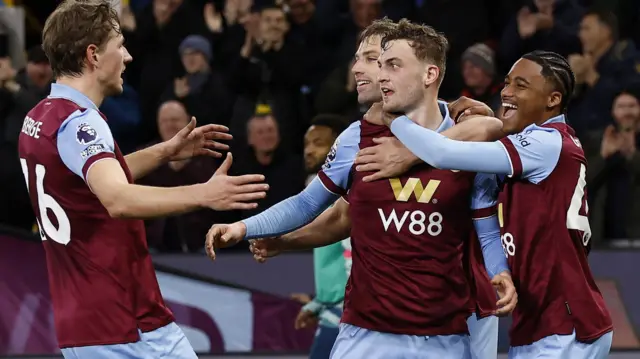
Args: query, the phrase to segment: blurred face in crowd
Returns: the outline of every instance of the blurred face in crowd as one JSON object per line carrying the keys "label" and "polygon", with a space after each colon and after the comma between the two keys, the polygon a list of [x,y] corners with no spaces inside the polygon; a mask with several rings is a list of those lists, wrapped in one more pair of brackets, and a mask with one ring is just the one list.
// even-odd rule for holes
{"label": "blurred face in crowd", "polygon": [[124,38],[121,33],[112,30],[112,34],[106,44],[96,52],[97,68],[96,67],[98,81],[104,90],[105,96],[110,96],[122,93],[123,89],[123,82],[122,75],[125,70],[126,64],[130,62],[132,58],[128,52],[124,45]]}
{"label": "blurred face in crowd", "polygon": [[181,59],[184,67],[187,73],[192,74],[206,71],[208,68],[208,63],[205,55],[198,51],[191,49],[187,49],[181,53]]}
{"label": "blurred face in crowd", "polygon": [[318,171],[324,162],[336,138],[336,135],[330,127],[312,125],[305,134],[304,141],[304,153],[305,167],[308,173],[313,173]]}
{"label": "blurred face in crowd", "polygon": [[607,45],[612,39],[612,35],[610,29],[598,19],[597,15],[587,15],[582,20],[579,32],[579,36],[582,43],[583,51],[586,53],[592,53]]}
{"label": "blurred face in crowd", "polygon": [[183,128],[189,123],[189,116],[181,103],[177,101],[170,101],[161,105],[158,112],[157,124],[158,126],[158,131],[162,140],[166,141],[170,139],[178,133]]}
{"label": "blurred face in crowd", "polygon": [[285,35],[289,28],[289,26],[284,13],[281,9],[273,8],[268,8],[261,11],[260,22],[260,34],[265,41],[278,42],[283,40]]}
{"label": "blurred face in crowd", "polygon": [[43,88],[51,82],[53,78],[52,69],[48,63],[40,63],[28,62],[26,66],[26,73],[29,79],[33,84],[39,88]]}
{"label": "blurred face in crowd", "polygon": [[380,36],[372,36],[364,39],[360,44],[355,54],[354,63],[352,67],[352,72],[355,76],[356,88],[358,95],[358,103],[369,105],[381,101],[381,95],[378,80],[379,69],[377,61],[381,51],[380,44],[381,40]]}
{"label": "blurred face in crowd", "polygon": [[381,6],[379,1],[361,0],[350,0],[350,7],[353,20],[355,24],[359,29],[363,29],[370,25],[374,20],[380,17],[381,13]]}
{"label": "blurred face in crowd", "polygon": [[286,2],[290,10],[289,14],[294,22],[300,24],[305,23],[310,20],[313,15],[315,8],[314,4],[312,0],[289,0]]}
{"label": "blurred face in crowd", "polygon": [[417,58],[413,49],[408,40],[395,40],[387,43],[379,59],[379,64],[380,68],[379,79],[383,102],[383,109],[387,112],[400,112],[405,113],[411,111],[423,101],[427,87],[436,81],[439,73],[437,66],[426,63]]}
{"label": "blurred face in crowd", "polygon": [[503,130],[509,133],[516,133],[521,131],[530,124],[539,122],[544,119],[546,110],[559,105],[561,101],[562,97],[561,93],[553,89],[553,85],[547,81],[541,73],[542,67],[533,61],[526,59],[520,59],[514,64],[505,80],[505,85],[501,93],[503,106],[503,112],[501,116],[503,123]]}
{"label": "blurred face in crowd", "polygon": [[273,116],[268,115],[266,116],[256,116],[251,119],[248,124],[248,143],[256,152],[269,153],[276,150],[280,141],[280,137],[278,131],[278,126]]}
{"label": "blurred face in crowd", "polygon": [[623,93],[614,100],[612,113],[615,120],[619,127],[627,129],[637,127],[640,120],[640,104],[637,98],[630,94],[626,93]]}
{"label": "blurred face in crowd", "polygon": [[488,86],[492,83],[492,78],[481,68],[477,66],[470,61],[464,61],[462,65],[462,75],[466,86],[470,88],[479,88]]}

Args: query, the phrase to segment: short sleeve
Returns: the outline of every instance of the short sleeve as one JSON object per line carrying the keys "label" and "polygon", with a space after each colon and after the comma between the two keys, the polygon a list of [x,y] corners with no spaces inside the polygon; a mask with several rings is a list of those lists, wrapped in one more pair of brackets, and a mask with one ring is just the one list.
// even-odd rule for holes
{"label": "short sleeve", "polygon": [[345,195],[348,189],[351,170],[353,166],[355,158],[359,150],[360,136],[360,121],[354,123],[339,135],[332,147],[321,170],[318,172],[318,176],[325,187],[330,191],[339,195]]}
{"label": "short sleeve", "polygon": [[76,111],[72,114],[63,122],[58,131],[57,140],[57,148],[62,161],[72,172],[84,179],[88,170],[92,164],[101,159],[106,158],[115,158],[114,149],[114,140],[111,132],[106,122],[97,111],[90,109]]}
{"label": "short sleeve", "polygon": [[508,155],[511,165],[512,170],[510,176],[517,178],[525,179],[532,183],[536,184],[548,177],[557,165],[562,147],[562,135],[555,129],[535,126],[521,133],[509,136],[500,140],[500,141]]}
{"label": "short sleeve", "polygon": [[493,174],[478,173],[475,178],[471,196],[471,204],[472,216],[473,220],[487,218],[496,214],[496,210],[497,198],[499,191],[497,176]]}

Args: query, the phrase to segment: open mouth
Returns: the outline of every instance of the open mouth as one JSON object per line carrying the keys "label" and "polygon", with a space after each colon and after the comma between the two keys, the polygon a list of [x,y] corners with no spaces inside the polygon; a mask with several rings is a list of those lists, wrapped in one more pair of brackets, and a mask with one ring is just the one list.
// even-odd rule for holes
{"label": "open mouth", "polygon": [[516,115],[518,109],[517,105],[509,103],[502,103],[503,109],[503,116],[502,114],[503,119],[508,119]]}
{"label": "open mouth", "polygon": [[386,88],[381,88],[382,93],[383,97],[383,99],[387,99],[388,98],[394,94],[394,91],[390,89]]}

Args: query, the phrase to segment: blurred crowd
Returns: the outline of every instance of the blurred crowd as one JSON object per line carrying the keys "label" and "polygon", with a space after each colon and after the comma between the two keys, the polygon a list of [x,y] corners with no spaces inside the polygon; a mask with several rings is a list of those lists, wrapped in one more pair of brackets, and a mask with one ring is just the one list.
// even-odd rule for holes
{"label": "blurred crowd", "polygon": [[[589,206],[594,237],[604,243],[627,238],[640,238],[640,157],[637,153],[640,125],[640,49],[640,2],[634,0],[224,0],[128,0],[120,8],[121,27],[134,62],[127,66],[123,95],[106,99],[101,107],[122,150],[126,153],[170,138],[195,116],[199,124],[214,123],[228,125],[234,137],[230,147],[235,159],[232,168],[234,174],[263,173],[271,190],[255,211],[221,213],[209,210],[147,222],[149,246],[160,252],[202,251],[205,233],[213,223],[226,223],[250,216],[304,189],[308,177],[318,170],[338,133],[367,110],[357,104],[356,85],[350,70],[359,32],[376,18],[407,19],[431,25],[448,36],[450,46],[445,76],[440,95],[450,101],[462,95],[483,101],[495,110],[501,107],[500,94],[503,76],[522,54],[537,49],[556,51],[567,57],[579,83],[567,116],[580,138],[589,161],[588,176]],[[25,114],[48,93],[53,74],[38,43],[28,47],[26,67],[20,69],[3,48],[4,38],[0,38],[0,224],[32,230],[34,221],[15,147]],[[176,186],[206,181],[221,163],[213,157],[168,163],[139,182],[157,186]]]}

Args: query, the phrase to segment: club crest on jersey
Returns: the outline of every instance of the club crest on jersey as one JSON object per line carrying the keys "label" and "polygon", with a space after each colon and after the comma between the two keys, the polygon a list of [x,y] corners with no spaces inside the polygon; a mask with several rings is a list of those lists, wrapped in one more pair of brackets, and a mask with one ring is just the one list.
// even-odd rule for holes
{"label": "club crest on jersey", "polygon": [[331,168],[331,162],[332,162],[336,159],[337,153],[337,149],[339,145],[339,139],[336,139],[329,152],[327,155],[325,162],[323,166],[323,169],[327,169]]}
{"label": "club crest on jersey", "polygon": [[97,139],[97,133],[89,124],[85,123],[81,123],[77,128],[76,137],[77,142],[81,144],[85,145],[89,144]]}

